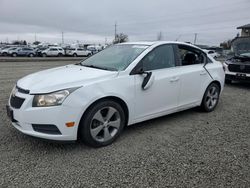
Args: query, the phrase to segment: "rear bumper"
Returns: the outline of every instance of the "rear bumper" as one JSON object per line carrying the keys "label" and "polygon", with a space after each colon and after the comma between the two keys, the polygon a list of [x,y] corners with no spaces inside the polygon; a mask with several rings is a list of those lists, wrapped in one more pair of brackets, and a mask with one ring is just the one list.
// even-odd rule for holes
{"label": "rear bumper", "polygon": [[246,82],[250,82],[250,74],[244,74],[244,73],[242,74],[246,76],[238,76],[243,73],[226,72],[225,79],[228,80],[237,81]]}

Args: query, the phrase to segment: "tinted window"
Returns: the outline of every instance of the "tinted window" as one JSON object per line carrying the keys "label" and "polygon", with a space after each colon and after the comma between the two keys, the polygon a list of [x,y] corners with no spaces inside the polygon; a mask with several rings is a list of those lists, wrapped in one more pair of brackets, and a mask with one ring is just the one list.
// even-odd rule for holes
{"label": "tinted window", "polygon": [[205,63],[206,57],[200,50],[190,47],[191,46],[180,45],[179,48],[179,55],[183,66],[198,64]]}
{"label": "tinted window", "polygon": [[172,45],[163,45],[158,47],[157,47],[147,54],[142,60],[143,70],[146,71],[160,69],[174,67],[175,65],[174,51]]}

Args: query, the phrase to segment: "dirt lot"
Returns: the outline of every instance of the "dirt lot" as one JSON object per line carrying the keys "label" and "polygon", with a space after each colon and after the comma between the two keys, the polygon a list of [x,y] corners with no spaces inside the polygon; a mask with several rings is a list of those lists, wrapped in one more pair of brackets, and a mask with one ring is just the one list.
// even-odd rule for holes
{"label": "dirt lot", "polygon": [[145,122],[127,128],[119,139],[113,144],[107,147],[98,149],[90,148],[80,143],[66,144],[60,144],[50,143],[25,136],[14,129],[6,116],[5,107],[10,92],[15,82],[24,75],[40,70],[61,65],[73,63],[68,61],[52,61],[48,62],[0,62],[0,187],[250,187],[250,85],[242,84],[235,84],[226,86],[217,109],[211,113],[202,113],[193,109]]}

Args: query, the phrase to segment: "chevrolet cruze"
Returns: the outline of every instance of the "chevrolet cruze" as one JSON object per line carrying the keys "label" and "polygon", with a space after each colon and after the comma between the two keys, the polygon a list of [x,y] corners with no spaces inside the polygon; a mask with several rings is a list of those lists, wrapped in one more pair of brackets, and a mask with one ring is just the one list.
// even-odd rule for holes
{"label": "chevrolet cruze", "polygon": [[7,113],[11,120],[14,127],[23,133],[31,136],[58,141],[70,141],[81,139],[84,143],[96,147],[104,146],[112,143],[121,133],[125,126],[198,106],[206,112],[212,112],[216,107],[224,85],[225,74],[221,63],[217,61],[200,49],[192,45],[178,42],[141,42],[137,43],[126,43],[114,45],[79,63],[51,69],[32,74],[18,80],[11,93],[7,108]]}

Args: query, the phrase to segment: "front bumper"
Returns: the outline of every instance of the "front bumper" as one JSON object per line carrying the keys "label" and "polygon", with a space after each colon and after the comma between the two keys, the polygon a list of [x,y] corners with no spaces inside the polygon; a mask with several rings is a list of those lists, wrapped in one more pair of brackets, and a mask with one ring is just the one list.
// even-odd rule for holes
{"label": "front bumper", "polygon": [[227,71],[225,77],[226,80],[238,81],[245,82],[250,82],[250,74],[240,73],[231,72]]}
{"label": "front bumper", "polygon": [[[12,124],[16,129],[25,134],[31,136],[50,140],[61,141],[72,141],[77,140],[77,135],[78,127],[80,120],[80,114],[82,109],[81,108],[64,105],[49,107],[32,107],[33,95],[25,94],[18,92],[15,95],[18,97],[25,99],[23,103],[20,108],[14,108],[11,103],[9,99],[8,105],[12,115]],[[44,125],[44,129],[46,130],[46,126],[53,125],[59,130],[56,134],[52,132],[42,132],[33,125],[39,125],[40,127]],[[72,127],[67,127],[65,124],[68,122],[75,122],[75,125]],[[10,111],[8,114],[10,115]]]}

